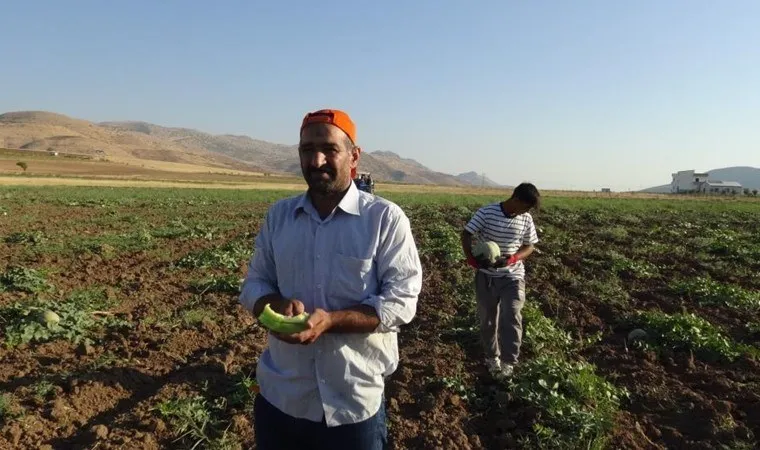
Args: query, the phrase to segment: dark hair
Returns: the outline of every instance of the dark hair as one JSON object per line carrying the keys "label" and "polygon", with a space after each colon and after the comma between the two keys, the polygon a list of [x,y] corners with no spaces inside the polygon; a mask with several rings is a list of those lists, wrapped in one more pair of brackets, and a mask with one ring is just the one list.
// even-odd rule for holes
{"label": "dark hair", "polygon": [[528,205],[532,208],[538,207],[540,203],[540,193],[534,185],[530,183],[520,183],[514,190],[512,194],[512,198],[519,200],[519,201]]}

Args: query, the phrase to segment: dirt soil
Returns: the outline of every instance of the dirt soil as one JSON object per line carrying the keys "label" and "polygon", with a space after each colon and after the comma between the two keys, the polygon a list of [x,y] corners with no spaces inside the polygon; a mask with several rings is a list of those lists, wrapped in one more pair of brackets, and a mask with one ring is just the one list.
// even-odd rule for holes
{"label": "dirt soil", "polygon": [[[1,238],[37,230],[47,239],[40,243],[0,243],[0,273],[12,264],[42,270],[55,289],[48,298],[63,299],[77,289],[102,286],[116,303],[108,312],[133,324],[130,328],[102,332],[92,345],[77,345],[64,340],[0,348],[0,390],[9,398],[0,429],[0,449],[82,448],[113,449],[190,448],[193,441],[177,440],[176,427],[156,409],[162,401],[199,394],[209,402],[222,397],[230,401],[238,390],[240,377],[251,375],[266,344],[266,334],[240,306],[235,292],[199,292],[192,283],[209,276],[244,275],[247,261],[239,258],[237,268],[187,268],[176,266],[181,257],[236,241],[250,244],[269,203],[259,201],[199,201],[162,204],[158,200],[92,205],[38,202],[16,197],[3,203]],[[597,270],[587,263],[593,256],[586,243],[595,242],[608,250],[626,251],[626,245],[594,241],[591,219],[569,220],[565,214],[550,208],[535,217],[541,227],[551,227],[529,267],[529,298],[577,339],[601,331],[602,340],[584,353],[606,378],[631,390],[632,400],[624,404],[613,435],[614,448],[717,448],[737,442],[753,442],[760,434],[760,363],[746,356],[732,363],[704,362],[683,351],[661,355],[628,349],[625,339],[628,329],[617,320],[625,313],[640,309],[682,310],[686,302],[666,289],[669,278],[691,275],[689,265],[675,265],[666,253],[650,257],[661,268],[656,278],[621,277],[623,289],[629,294],[625,303],[615,304],[582,288]],[[539,418],[535,410],[520,404],[488,377],[481,363],[481,348],[476,339],[452,339],[444,334],[462,307],[453,297],[452,276],[471,277],[470,269],[461,263],[424,257],[425,280],[416,319],[400,335],[401,366],[388,382],[387,393],[392,449],[516,449],[518,436],[528,433]],[[751,320],[760,323],[757,313],[748,316],[718,308],[687,305],[690,310],[729,330],[731,336],[756,345],[758,336],[742,331]],[[202,237],[163,238],[120,244],[139,228],[154,231],[179,222],[223,227],[210,240]],[[224,407],[218,418],[244,448],[253,448],[253,430],[248,406]],[[630,228],[630,242],[640,244],[651,237],[650,228],[669,225],[664,215],[643,229]],[[462,392],[439,381],[457,379],[478,398],[489,398],[488,409],[463,398]],[[30,293],[0,291],[0,306],[31,299]],[[76,247],[77,239],[108,235],[114,239],[92,247]],[[742,278],[745,287],[760,288],[759,281]],[[575,244],[561,236],[574,235]]]}

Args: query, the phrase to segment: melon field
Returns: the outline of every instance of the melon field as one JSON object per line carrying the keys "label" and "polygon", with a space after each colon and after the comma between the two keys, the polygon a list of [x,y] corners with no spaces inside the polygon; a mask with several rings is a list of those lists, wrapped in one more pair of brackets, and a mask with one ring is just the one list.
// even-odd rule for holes
{"label": "melon field", "polygon": [[[424,283],[415,320],[399,333],[400,367],[387,381],[388,423],[392,449],[612,448],[616,449],[699,448],[751,449],[760,446],[760,202],[549,197],[534,216],[541,242],[527,265],[527,300],[523,315],[525,334],[521,363],[511,382],[493,382],[483,365],[473,295],[473,271],[463,262],[458,233],[477,207],[500,198],[438,194],[417,195],[394,193],[386,196],[400,204],[410,218],[423,263]],[[252,242],[269,204],[293,192],[184,189],[3,187],[0,198],[0,449],[233,449],[254,447],[251,407],[256,391],[255,366],[266,344],[267,334],[238,303],[238,289],[252,251]],[[45,322],[41,317],[50,309],[60,321]]]}

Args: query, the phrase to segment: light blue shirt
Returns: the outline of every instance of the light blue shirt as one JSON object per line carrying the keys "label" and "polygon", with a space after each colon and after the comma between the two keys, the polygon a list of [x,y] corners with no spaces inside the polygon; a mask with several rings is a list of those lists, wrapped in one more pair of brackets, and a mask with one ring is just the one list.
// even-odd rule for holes
{"label": "light blue shirt", "polygon": [[308,313],[317,308],[333,311],[359,305],[372,305],[380,319],[380,324],[374,333],[325,333],[311,345],[289,344],[269,335],[268,347],[261,356],[257,366],[260,394],[286,414],[318,422],[324,417],[328,426],[360,422],[373,416],[379,410],[384,388],[384,379],[395,371],[398,365],[397,331],[413,319],[422,282],[422,268],[408,218],[400,207],[389,201],[359,190],[352,181],[347,193],[331,215],[322,220],[306,194],[281,200],[271,206],[255,240],[255,248],[242,289],[240,300],[245,308],[252,312],[256,300],[265,295],[278,292],[284,297],[302,300]]}

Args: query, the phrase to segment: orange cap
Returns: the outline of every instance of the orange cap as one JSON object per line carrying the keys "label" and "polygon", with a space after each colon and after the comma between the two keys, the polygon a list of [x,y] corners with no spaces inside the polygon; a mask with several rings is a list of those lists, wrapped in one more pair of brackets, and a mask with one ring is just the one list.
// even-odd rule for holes
{"label": "orange cap", "polygon": [[313,112],[307,113],[302,122],[301,131],[307,124],[318,123],[326,123],[331,124],[339,128],[346,133],[353,143],[356,144],[356,129],[354,124],[350,117],[343,111],[335,109],[323,109]]}

